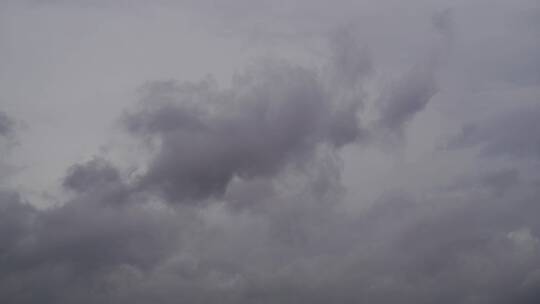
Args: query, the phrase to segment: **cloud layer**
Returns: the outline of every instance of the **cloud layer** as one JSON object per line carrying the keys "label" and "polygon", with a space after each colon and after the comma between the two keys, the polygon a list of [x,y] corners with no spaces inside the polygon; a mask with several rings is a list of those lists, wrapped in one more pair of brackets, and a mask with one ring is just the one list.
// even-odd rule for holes
{"label": "cloud layer", "polygon": [[[265,1],[255,4],[235,0],[229,9],[206,2],[138,4],[92,2],[32,1],[25,4],[0,4],[15,15],[27,10],[40,18],[84,12],[111,22],[106,25],[124,34],[112,19],[141,26],[128,16],[149,10],[170,23],[146,29],[153,17],[140,27],[153,34],[173,24],[180,33],[182,23],[161,10],[186,11],[212,19],[204,30],[247,44],[259,58],[234,74],[228,83],[207,75],[200,80],[157,80],[143,73],[131,79],[146,79],[131,101],[102,102],[95,112],[70,110],[78,119],[66,120],[72,131],[56,129],[53,112],[34,113],[23,104],[5,102],[5,113],[0,111],[0,169],[14,168],[0,178],[0,303],[382,303],[537,303],[540,299],[540,174],[540,129],[539,84],[529,65],[537,65],[538,56],[513,57],[515,53],[534,54],[540,43],[526,41],[529,34],[539,29],[538,9],[532,1],[496,2],[492,11],[485,11],[486,1],[457,2],[450,8],[441,2],[417,1],[405,5],[397,1],[328,4],[323,1],[298,1],[282,10]],[[87,141],[77,132],[85,120],[101,126],[100,114],[115,117],[110,137],[103,136],[103,145],[75,160],[65,158],[63,176],[40,172],[57,181],[58,190],[31,191],[34,161],[48,162],[45,156],[29,156],[41,144],[59,151]],[[38,92],[50,92],[52,85],[21,72],[17,76]],[[0,41],[23,41],[23,30],[0,30]],[[8,96],[19,102],[25,94],[4,83],[0,103]],[[76,87],[62,86],[62,90],[91,95],[83,79]],[[201,56],[183,55],[198,62],[209,73],[215,68]],[[311,14],[302,18],[302,12],[317,12],[330,23],[324,28]],[[369,15],[383,16],[395,12],[395,23],[370,19]],[[27,57],[40,63],[44,74],[49,62],[36,59],[31,49],[24,49]],[[96,49],[115,43],[95,34]],[[94,59],[82,50],[70,50],[72,58]],[[256,36],[245,27],[263,24]],[[239,19],[241,7],[251,12],[249,18]],[[125,85],[121,79],[112,77],[112,87]],[[72,75],[59,73],[59,80],[69,81]],[[499,17],[504,16],[505,27],[500,30]],[[28,129],[18,129],[20,117]],[[72,71],[88,65],[77,62]],[[160,60],[158,51],[149,62]],[[484,44],[475,44],[483,33]],[[485,48],[505,45],[490,52]],[[73,40],[55,37],[66,44]],[[39,199],[52,198],[47,205]]]}

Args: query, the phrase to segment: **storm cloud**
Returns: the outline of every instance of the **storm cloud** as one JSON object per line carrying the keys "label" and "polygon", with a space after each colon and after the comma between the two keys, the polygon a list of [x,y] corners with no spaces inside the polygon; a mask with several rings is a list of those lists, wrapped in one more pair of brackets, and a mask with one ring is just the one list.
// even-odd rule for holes
{"label": "storm cloud", "polygon": [[362,104],[360,99],[343,101],[336,98],[329,92],[314,71],[280,62],[265,62],[235,77],[232,88],[220,91],[212,80],[195,83],[178,84],[170,82],[151,83],[146,86],[141,110],[128,114],[126,121],[128,129],[135,134],[158,137],[160,143],[159,152],[152,161],[148,170],[140,179],[138,187],[156,189],[164,193],[169,201],[197,200],[222,195],[233,178],[249,179],[263,177],[268,178],[276,175],[289,166],[299,167],[306,166],[318,147],[322,144],[334,150],[357,140],[361,134],[357,116],[358,109]]}
{"label": "storm cloud", "polygon": [[381,1],[295,1],[287,2],[234,0],[227,6],[209,1],[159,1],[155,3],[118,1],[52,1],[4,2],[0,8],[0,97],[0,302],[5,303],[371,303],[536,303],[540,301],[540,130],[539,85],[531,68],[538,65],[538,7],[535,1]]}

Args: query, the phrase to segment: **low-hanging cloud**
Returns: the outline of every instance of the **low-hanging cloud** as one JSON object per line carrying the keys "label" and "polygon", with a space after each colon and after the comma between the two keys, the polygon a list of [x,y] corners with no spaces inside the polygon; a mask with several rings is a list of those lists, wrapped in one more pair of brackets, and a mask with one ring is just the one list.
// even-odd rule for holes
{"label": "low-hanging cloud", "polygon": [[[537,88],[531,80],[516,85],[512,58],[502,56],[496,80],[513,79],[502,84],[487,78],[474,82],[485,71],[470,58],[470,39],[478,39],[469,23],[480,14],[486,27],[495,26],[482,0],[471,6],[457,1],[454,8],[423,9],[423,1],[404,5],[392,0],[363,15],[364,19],[393,7],[396,25],[367,21],[373,27],[361,28],[349,21],[345,30],[332,31],[317,66],[290,59],[264,59],[237,73],[225,88],[210,76],[200,81],[149,81],[139,90],[138,101],[119,117],[123,141],[134,141],[146,158],[134,165],[114,154],[108,145],[97,155],[68,165],[58,183],[60,195],[53,205],[44,207],[18,185],[28,182],[19,176],[4,178],[0,187],[0,303],[115,303],[260,303],[511,303],[530,304],[540,302],[540,248],[538,150],[539,109],[534,102],[493,103],[478,92],[497,97],[511,89],[509,96],[533,98]],[[411,59],[414,47],[401,40],[396,33],[418,37],[435,33],[424,57]],[[0,113],[0,136],[26,142],[25,133],[18,134],[10,115]],[[389,153],[378,145],[380,137],[399,136],[401,145]],[[521,33],[514,10],[509,11],[504,35]],[[285,32],[300,31],[292,25],[307,26],[308,20],[289,20],[279,11]],[[346,0],[331,6],[316,0],[316,8],[329,6],[324,18],[343,11]],[[403,45],[404,61],[393,67],[390,47]],[[247,1],[235,1],[222,18],[232,18]],[[497,3],[506,9],[531,6],[530,0],[521,0],[514,4]],[[40,9],[63,6],[65,1],[41,1]],[[259,18],[258,4],[251,4],[254,14],[240,23]],[[425,32],[419,33],[412,19],[424,20]],[[311,35],[298,45],[314,46]],[[385,40],[372,48],[366,41]],[[211,6],[207,1],[196,9],[202,11]],[[467,64],[475,75],[463,75]],[[91,9],[106,10],[108,5],[97,5]],[[114,149],[127,149],[120,140]],[[76,12],[79,5],[72,5],[69,12]],[[464,88],[460,78],[470,81]],[[13,161],[6,157],[0,164]]]}
{"label": "low-hanging cloud", "polygon": [[[159,82],[146,85],[141,109],[127,115],[125,120],[128,128],[134,134],[158,137],[160,142],[159,150],[146,173],[140,177],[139,187],[153,189],[163,193],[168,201],[199,200],[222,195],[233,177],[244,179],[275,176],[288,167],[301,167],[306,165],[320,145],[335,149],[356,141],[363,135],[358,116],[362,101],[359,96],[353,100],[337,99],[314,70],[293,66],[284,62],[273,61],[263,63],[235,77],[232,88],[219,90],[213,81],[208,80],[197,83],[177,84],[173,82]],[[365,63],[352,67],[340,61],[337,73],[346,67],[349,74],[366,72]],[[361,51],[347,56],[351,60],[365,56]],[[360,51],[355,48],[346,52]]]}

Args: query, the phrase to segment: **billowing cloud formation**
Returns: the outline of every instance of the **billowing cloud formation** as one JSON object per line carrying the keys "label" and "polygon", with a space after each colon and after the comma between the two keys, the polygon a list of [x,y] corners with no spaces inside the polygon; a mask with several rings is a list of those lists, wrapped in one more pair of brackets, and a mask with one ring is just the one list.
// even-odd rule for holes
{"label": "billowing cloud formation", "polygon": [[[483,303],[535,303],[538,299],[540,241],[535,235],[540,228],[536,220],[538,187],[504,177],[508,173],[496,172],[462,185],[430,195],[428,200],[417,199],[405,193],[383,197],[376,205],[360,215],[346,215],[339,212],[338,205],[327,203],[340,198],[333,186],[321,194],[309,190],[314,180],[298,185],[298,189],[275,193],[256,190],[253,200],[267,200],[263,207],[246,213],[226,212],[212,221],[212,212],[201,216],[196,209],[172,209],[133,198],[132,204],[99,204],[84,196],[55,209],[40,211],[24,203],[13,193],[2,193],[2,301],[23,303],[68,303],[77,299],[87,304],[105,301],[116,303],[145,303],[149,301],[172,303],[179,301],[237,303],[292,303],[308,301],[323,303],[337,299],[344,302],[371,301],[377,303],[389,303],[402,299],[412,302],[466,303],[472,301]],[[248,194],[258,186],[248,186],[234,191]],[[502,183],[508,187],[504,193],[491,190]]]}
{"label": "billowing cloud formation", "polygon": [[[177,245],[180,228],[179,218],[173,216],[165,210],[138,204],[136,199],[132,199],[132,204],[127,207],[117,204],[123,199],[121,185],[112,183],[107,172],[103,171],[105,164],[100,160],[94,160],[86,164],[75,167],[65,181],[65,185],[82,192],[64,205],[44,210],[39,210],[22,201],[16,193],[5,192],[0,196],[2,243],[0,254],[1,275],[0,299],[5,302],[20,303],[66,303],[74,300],[91,303],[97,300],[90,296],[94,292],[101,295],[96,299],[104,299],[106,286],[105,277],[124,267],[134,267],[144,272],[169,254]],[[83,178],[87,188],[81,189],[77,183]],[[65,288],[75,288],[66,292]]]}
{"label": "billowing cloud formation", "polygon": [[[76,162],[66,160],[66,171],[58,181],[59,193],[53,204],[45,205],[19,184],[31,183],[17,175],[4,177],[0,186],[0,303],[41,303],[248,303],[510,303],[531,304],[540,302],[540,205],[538,85],[531,73],[515,75],[532,56],[515,60],[510,55],[523,50],[532,55],[539,48],[518,36],[538,18],[528,13],[535,3],[525,0],[510,4],[497,0],[492,13],[484,10],[486,2],[478,0],[472,6],[457,1],[452,10],[435,3],[426,11],[421,0],[404,4],[391,0],[354,5],[338,0],[336,5],[328,6],[321,1],[292,1],[310,8],[298,10],[295,5],[279,8],[269,0],[255,3],[239,0],[223,13],[207,12],[226,21],[238,15],[236,8],[249,7],[253,14],[244,20],[229,20],[237,31],[254,20],[270,21],[260,13],[270,8],[269,15],[281,21],[259,37],[318,51],[298,57],[260,60],[234,76],[230,84],[222,88],[212,76],[199,81],[147,81],[138,94],[139,102],[117,118],[123,128],[120,140],[99,150],[98,155]],[[13,120],[0,113],[0,137],[19,137],[21,156],[42,140],[58,148],[81,144],[76,133],[59,144],[50,132],[51,117],[25,121],[31,131],[34,123],[46,131],[13,134]],[[480,39],[477,32],[489,34],[493,27],[505,45],[494,54],[471,42]],[[340,30],[324,29],[301,16],[314,10],[334,25],[348,25]],[[127,1],[113,8],[80,0],[87,12],[112,10],[114,15],[128,7]],[[64,1],[41,1],[36,16],[51,14],[55,7],[66,7]],[[379,138],[390,135],[401,138],[391,151],[381,149]],[[370,14],[383,17],[389,9],[397,25],[369,19]],[[183,1],[202,15],[210,2],[199,4]],[[335,20],[355,13],[360,6],[365,19]],[[503,63],[492,70],[484,68],[494,58]],[[16,163],[22,159],[4,157],[0,164]],[[45,83],[33,87],[46,98]],[[145,154],[131,163],[124,155]],[[499,29],[499,13],[505,16],[505,29]],[[316,40],[331,33],[324,47]],[[90,44],[107,45],[96,36]],[[66,86],[67,91],[81,93],[85,90]],[[154,13],[175,25],[158,9]],[[18,101],[23,94],[18,91],[11,96]],[[208,72],[215,68],[201,59]],[[74,1],[70,13],[81,9]],[[88,66],[81,62],[74,71]]]}
{"label": "billowing cloud formation", "polygon": [[[274,176],[288,166],[304,166],[320,144],[333,148],[339,148],[358,139],[361,133],[357,116],[361,100],[338,100],[328,92],[317,74],[313,71],[279,62],[266,62],[235,78],[232,89],[219,90],[211,80],[195,84],[153,83],[148,85],[141,110],[129,115],[126,119],[129,130],[134,133],[159,137],[160,143],[159,152],[140,181],[140,187],[157,189],[165,194],[169,201],[196,200],[221,195],[234,177],[245,179]],[[347,65],[347,74],[353,74],[352,68]],[[361,58],[363,53],[355,53]]]}

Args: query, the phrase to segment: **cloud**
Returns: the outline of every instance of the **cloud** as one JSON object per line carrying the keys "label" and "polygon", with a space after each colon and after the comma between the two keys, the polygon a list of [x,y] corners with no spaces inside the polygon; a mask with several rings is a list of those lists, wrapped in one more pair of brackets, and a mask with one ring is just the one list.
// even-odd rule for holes
{"label": "cloud", "polygon": [[[99,288],[107,288],[106,277],[126,268],[144,272],[149,271],[167,257],[173,253],[179,244],[180,217],[158,208],[141,203],[137,204],[133,201],[130,205],[119,206],[117,202],[103,202],[107,199],[112,200],[117,198],[110,195],[110,188],[92,188],[92,195],[82,194],[60,206],[39,210],[23,202],[15,193],[3,193],[0,197],[1,222],[0,273],[0,300],[4,302],[31,303],[67,303],[75,299],[92,303],[105,299],[108,292]],[[99,296],[91,297],[94,292]]]}
{"label": "cloud", "polygon": [[453,138],[449,144],[451,148],[462,148],[479,146],[484,155],[489,156],[500,156],[535,159],[540,155],[540,138],[538,135],[540,131],[540,123],[538,120],[540,113],[540,108],[536,105],[530,105],[528,106],[518,106],[506,112],[487,118],[482,121],[467,124],[462,128],[462,132],[457,137]]}
{"label": "cloud", "polygon": [[[345,100],[337,99],[325,86],[322,79],[315,71],[281,62],[273,61],[256,65],[246,72],[235,77],[232,88],[220,90],[212,80],[195,83],[178,84],[171,82],[158,82],[147,85],[141,108],[127,115],[124,122],[133,134],[158,138],[160,143],[159,150],[146,173],[140,177],[139,187],[156,190],[165,195],[166,200],[178,202],[198,200],[221,196],[233,178],[248,179],[262,177],[273,177],[289,167],[302,167],[308,163],[316,149],[322,145],[335,149],[356,141],[362,133],[357,117],[359,108],[362,103],[361,99]],[[347,60],[356,60],[354,47],[346,57],[341,59],[336,69],[341,73]],[[359,66],[348,67],[347,73],[358,77],[367,70],[363,63]]]}
{"label": "cloud", "polygon": [[[515,71],[505,65],[497,66],[497,80],[487,77],[480,82],[471,81],[465,67],[479,74],[487,73],[471,54],[485,50],[469,40],[487,39],[504,24],[503,48],[485,57],[498,57],[512,66],[514,50],[510,33],[519,37],[521,26],[513,27],[516,10],[503,19],[492,17],[518,7],[525,11],[529,2],[491,2],[488,12],[484,0],[454,2],[452,9],[441,9],[440,3],[421,1],[404,4],[398,1],[362,2],[360,11],[340,0],[337,4],[299,2],[277,9],[280,3],[233,2],[225,12],[210,12],[205,16],[236,19],[247,5],[253,14],[230,23],[250,24],[261,18],[270,25],[268,32],[300,33],[303,26],[332,35],[326,48],[316,55],[306,52],[286,60],[266,59],[252,64],[222,88],[211,76],[199,81],[148,81],[137,94],[138,103],[128,108],[119,119],[124,131],[90,159],[85,155],[65,159],[65,173],[56,181],[59,186],[57,204],[45,206],[19,186],[29,183],[23,175],[0,180],[0,303],[41,303],[246,303],[536,303],[540,301],[540,253],[538,131],[540,112],[535,103],[522,106],[538,90],[534,81],[499,83]],[[73,130],[72,137],[52,140],[54,119],[44,114],[27,123],[38,130],[34,135],[60,153],[65,147],[87,141]],[[378,146],[378,140],[388,135],[400,137],[404,148],[389,153]],[[45,1],[31,16],[60,11],[66,1]],[[0,136],[12,136],[13,120],[0,113]],[[317,38],[298,35],[294,47],[319,48]],[[321,20],[350,26],[337,31],[321,31]],[[44,82],[27,87],[44,95],[50,78],[34,76]],[[21,134],[22,155],[35,148],[31,138]],[[91,8],[115,15],[125,7],[118,4],[112,12],[104,2]],[[173,62],[178,59],[157,52],[148,58]],[[81,0],[68,10],[71,15],[91,3]],[[204,59],[192,59],[211,72],[216,68]],[[124,155],[145,154],[135,166]],[[153,19],[173,28],[181,25],[166,18]],[[66,76],[83,75],[86,61]],[[214,5],[207,2],[195,5],[202,13]],[[94,36],[88,44],[100,48],[104,42]],[[149,6],[158,17],[163,17],[162,6]],[[301,16],[321,9],[321,18]],[[66,86],[78,98],[85,90]],[[72,124],[82,128],[80,120],[67,113]],[[125,49],[143,61],[136,47]],[[364,28],[344,17],[357,16]],[[442,148],[438,144],[450,136],[452,143]],[[100,113],[82,112],[89,121]],[[442,37],[453,45],[432,43]],[[103,101],[118,102],[110,95],[104,94]],[[104,102],[101,111],[109,113],[112,109]],[[506,98],[508,91],[523,93]],[[64,83],[59,69],[57,83]],[[265,18],[259,16],[274,8]]]}
{"label": "cloud", "polygon": [[[144,95],[139,106],[125,115],[123,120],[129,132],[146,140],[159,142],[159,148],[142,175],[129,177],[110,161],[100,157],[70,166],[61,183],[70,198],[59,205],[40,210],[23,202],[15,192],[0,197],[6,219],[3,223],[0,286],[0,300],[23,303],[67,303],[74,300],[90,303],[103,302],[137,302],[141,292],[143,298],[152,297],[153,290],[170,294],[184,293],[163,300],[161,294],[156,294],[157,299],[168,301],[178,297],[191,301],[221,298],[220,288],[228,289],[222,293],[243,302],[242,291],[228,290],[235,285],[231,274],[244,281],[243,267],[233,256],[245,254],[258,269],[259,259],[243,249],[254,241],[257,234],[276,246],[279,251],[299,240],[309,241],[311,232],[303,226],[316,224],[311,215],[322,215],[326,199],[337,189],[336,163],[331,159],[333,151],[357,140],[360,135],[357,115],[362,99],[338,99],[316,71],[280,61],[265,61],[236,76],[230,89],[219,89],[211,79],[197,83],[153,82],[144,87]],[[206,222],[207,205],[199,203],[210,198],[227,200],[225,227],[226,235],[217,234],[212,221]],[[247,209],[258,215],[264,224],[252,226],[247,222],[246,243],[227,222]],[[293,184],[299,190],[285,196],[280,187],[290,188]],[[302,208],[313,208],[312,212],[295,219],[293,215],[303,213]],[[265,200],[278,208],[267,206],[252,208]],[[174,281],[184,285],[181,289],[169,287]],[[237,244],[236,248],[227,249],[227,244]],[[128,287],[127,283],[137,285],[137,290]],[[196,204],[172,204],[189,201]],[[294,206],[288,206],[292,199],[297,202]],[[317,200],[321,207],[313,205]],[[27,288],[35,291],[29,294]]]}
{"label": "cloud", "polygon": [[379,128],[394,131],[401,131],[406,123],[412,119],[414,115],[423,110],[437,91],[437,88],[434,71],[434,67],[435,63],[430,62],[415,66],[411,71],[384,92],[378,105],[380,109],[380,117],[377,123]]}
{"label": "cloud", "polygon": [[14,121],[8,116],[3,112],[0,112],[0,135],[3,136],[7,136],[11,134],[14,130]]}
{"label": "cloud", "polygon": [[86,163],[73,165],[69,170],[69,171],[63,182],[63,186],[69,189],[79,192],[85,192],[98,189],[102,189],[108,186],[117,184],[121,182],[118,170],[105,160],[100,158],[96,158]]}
{"label": "cloud", "polygon": [[[3,231],[11,231],[8,238],[3,237],[2,300],[26,303],[67,303],[79,298],[84,302],[143,303],[149,301],[174,303],[179,300],[192,302],[203,301],[230,303],[291,303],[310,301],[321,303],[336,299],[348,303],[366,300],[377,303],[391,303],[399,299],[415,302],[467,303],[473,301],[481,303],[503,303],[512,299],[524,304],[538,301],[536,271],[540,269],[538,232],[540,228],[535,219],[537,191],[530,196],[524,191],[514,191],[510,199],[491,194],[485,195],[466,188],[457,188],[445,193],[439,193],[428,201],[418,200],[405,194],[383,198],[379,203],[359,216],[345,215],[328,206],[326,199],[297,189],[266,197],[271,201],[263,212],[222,214],[225,218],[205,228],[201,221],[192,221],[187,225],[181,213],[195,215],[187,210],[141,208],[128,205],[114,207],[81,202],[71,202],[60,208],[39,212],[8,195],[10,203],[3,199],[3,214],[12,221],[2,221]],[[454,194],[467,192],[465,200],[455,204]],[[180,241],[179,230],[187,237]],[[528,215],[516,210],[529,210]],[[31,287],[33,292],[22,292]]]}

